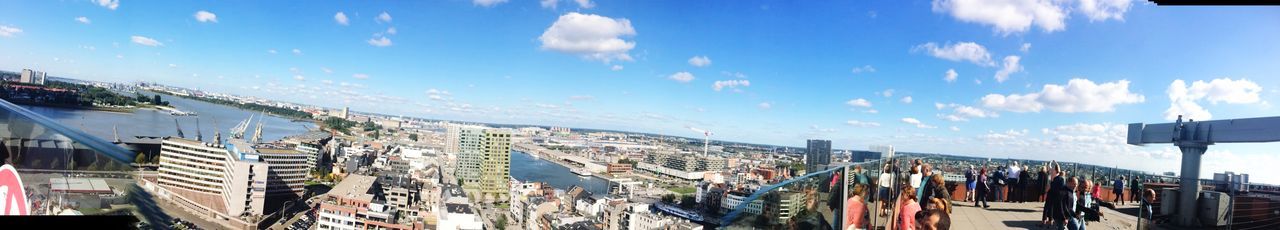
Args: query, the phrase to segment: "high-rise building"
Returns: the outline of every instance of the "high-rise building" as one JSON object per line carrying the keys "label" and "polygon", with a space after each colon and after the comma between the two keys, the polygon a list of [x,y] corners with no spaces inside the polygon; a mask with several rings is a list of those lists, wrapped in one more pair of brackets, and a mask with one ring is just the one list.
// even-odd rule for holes
{"label": "high-rise building", "polygon": [[459,127],[458,133],[459,150],[456,177],[463,180],[463,186],[475,198],[482,200],[490,198],[500,201],[505,201],[509,192],[509,174],[511,141],[511,131],[507,129],[494,129],[482,127],[472,126],[470,127]]}
{"label": "high-rise building", "polygon": [[805,162],[806,168],[806,173],[816,172],[826,168],[830,164],[831,156],[831,140],[808,140],[807,143]]}
{"label": "high-rise building", "polygon": [[340,115],[344,119],[350,119],[349,114],[349,107],[344,107]]}
{"label": "high-rise building", "polygon": [[46,73],[41,71],[34,71],[30,69],[23,69],[18,80],[19,83],[33,84],[37,84],[41,85],[45,84]]}
{"label": "high-rise building", "polygon": [[184,204],[194,204],[195,208],[202,209],[212,217],[217,216],[227,219],[234,219],[245,214],[254,215],[264,215],[270,165],[261,159],[257,152],[249,144],[237,139],[224,145],[171,137],[162,141],[160,166],[158,172],[157,183],[168,193],[175,195]]}
{"label": "high-rise building", "polygon": [[305,190],[304,185],[308,172],[314,165],[308,163],[308,159],[311,154],[298,151],[288,146],[278,145],[260,145],[254,149],[258,152],[260,158],[269,165],[268,177],[266,190],[268,198],[280,201],[286,200],[290,200],[301,196]]}

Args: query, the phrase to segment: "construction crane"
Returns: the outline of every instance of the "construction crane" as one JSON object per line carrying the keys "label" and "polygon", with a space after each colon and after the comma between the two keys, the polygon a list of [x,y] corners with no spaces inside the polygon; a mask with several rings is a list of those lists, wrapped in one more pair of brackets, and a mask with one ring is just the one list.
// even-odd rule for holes
{"label": "construction crane", "polygon": [[1183,226],[1191,226],[1196,223],[1197,213],[1197,201],[1200,190],[1200,186],[1198,178],[1200,174],[1201,158],[1206,151],[1208,146],[1218,143],[1246,143],[1275,142],[1280,141],[1280,117],[1271,117],[1202,121],[1189,120],[1183,123],[1181,115],[1174,123],[1151,124],[1135,123],[1128,124],[1127,144],[1136,145],[1172,143],[1180,149],[1182,153],[1181,169],[1177,207],[1174,220],[1176,224]]}
{"label": "construction crane", "polygon": [[704,136],[704,147],[703,156],[707,156],[709,152],[709,136],[714,134],[708,130],[698,129],[700,128],[689,127],[689,129],[693,130],[693,131],[702,133]]}

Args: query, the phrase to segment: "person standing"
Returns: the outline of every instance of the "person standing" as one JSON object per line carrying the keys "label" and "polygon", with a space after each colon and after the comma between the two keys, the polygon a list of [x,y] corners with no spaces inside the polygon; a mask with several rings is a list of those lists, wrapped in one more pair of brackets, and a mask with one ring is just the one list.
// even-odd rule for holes
{"label": "person standing", "polygon": [[1030,168],[1031,167],[1027,166],[1019,173],[1019,178],[1018,180],[1020,185],[1019,192],[1021,194],[1018,199],[1018,203],[1022,203],[1026,201],[1031,201],[1031,194],[1032,188]]}
{"label": "person standing", "polygon": [[920,207],[917,201],[917,197],[915,195],[915,189],[908,185],[903,187],[902,192],[898,195],[903,198],[903,199],[898,209],[901,211],[899,217],[899,224],[897,229],[904,230],[914,230],[915,226],[914,216],[920,211]]}
{"label": "person standing", "polygon": [[[986,168],[982,168],[977,175],[976,187],[977,186],[975,198],[975,207],[989,208],[989,204],[987,202],[987,194],[991,188],[988,185],[987,171]],[[981,206],[978,205],[981,204]]]}
{"label": "person standing", "polygon": [[1036,195],[1035,201],[1043,202],[1047,194],[1046,189],[1049,183],[1048,171],[1047,166],[1042,165],[1038,173],[1037,174]]}
{"label": "person standing", "polygon": [[867,213],[867,208],[864,199],[864,194],[867,186],[864,184],[856,184],[851,191],[851,195],[846,202],[845,215],[847,227],[843,229],[857,230],[866,229],[867,222],[865,216]]}
{"label": "person standing", "polygon": [[1142,183],[1139,176],[1134,176],[1131,181],[1131,183],[1126,184],[1130,189],[1130,197],[1129,202],[1136,202],[1140,200],[1142,188]]}
{"label": "person standing", "polygon": [[993,175],[991,179],[994,185],[992,188],[994,195],[993,201],[997,202],[1001,202],[1005,200],[1004,198],[1006,186],[1006,181],[1007,177],[1003,166],[997,166],[997,167],[992,174]]}
{"label": "person standing", "polygon": [[1008,190],[1008,194],[1005,202],[1016,202],[1021,194],[1021,182],[1019,178],[1021,170],[1017,161],[1013,161],[1011,166],[1009,167],[1006,182]]}
{"label": "person standing", "polygon": [[1112,184],[1113,186],[1112,190],[1115,195],[1115,197],[1112,202],[1120,205],[1124,205],[1124,194],[1125,180],[1125,176],[1121,176],[1114,180]]}
{"label": "person standing", "polygon": [[1056,161],[1051,161],[1050,166],[1051,166],[1049,174],[1052,175],[1052,179],[1048,185],[1048,191],[1045,197],[1045,201],[1044,210],[1042,216],[1042,222],[1046,225],[1055,224],[1053,225],[1057,226],[1065,223],[1055,222],[1058,220],[1054,218],[1061,215],[1061,194],[1060,190],[1065,186],[1065,180],[1061,171],[1060,165],[1057,164]]}
{"label": "person standing", "polygon": [[1076,177],[1072,177],[1067,179],[1065,187],[1061,189],[1060,206],[1061,210],[1059,215],[1055,217],[1055,222],[1059,223],[1054,227],[1057,229],[1068,229],[1072,230],[1081,229],[1080,217],[1080,213],[1077,208],[1078,204],[1078,197],[1077,192],[1078,180]]}
{"label": "person standing", "polygon": [[881,202],[881,212],[880,216],[884,217],[888,215],[891,206],[893,202],[893,197],[891,194],[891,186],[893,186],[893,176],[891,170],[891,164],[886,164],[883,170],[878,179],[879,189],[878,197]]}
{"label": "person standing", "polygon": [[964,200],[965,202],[972,201],[975,193],[976,183],[976,172],[973,165],[969,165],[969,169],[965,173],[966,182],[966,186],[967,190],[966,191]]}

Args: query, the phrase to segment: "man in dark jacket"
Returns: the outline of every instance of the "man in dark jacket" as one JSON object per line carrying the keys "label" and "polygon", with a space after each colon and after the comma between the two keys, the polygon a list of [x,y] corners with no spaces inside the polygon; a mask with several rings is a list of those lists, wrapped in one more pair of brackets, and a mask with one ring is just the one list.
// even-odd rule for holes
{"label": "man in dark jacket", "polygon": [[1031,178],[1030,171],[1029,167],[1022,170],[1024,171],[1020,173],[1018,181],[1020,187],[1019,190],[1019,196],[1016,201],[1020,203],[1030,200],[1031,193],[1033,185],[1031,185]]}
{"label": "man in dark jacket", "polygon": [[1065,186],[1065,178],[1062,177],[1060,169],[1056,161],[1051,163],[1050,175],[1052,174],[1053,178],[1049,185],[1049,190],[1046,195],[1044,211],[1042,218],[1042,222],[1047,225],[1052,223],[1053,224],[1065,224],[1058,221],[1055,217],[1062,215],[1061,198],[1061,191]]}

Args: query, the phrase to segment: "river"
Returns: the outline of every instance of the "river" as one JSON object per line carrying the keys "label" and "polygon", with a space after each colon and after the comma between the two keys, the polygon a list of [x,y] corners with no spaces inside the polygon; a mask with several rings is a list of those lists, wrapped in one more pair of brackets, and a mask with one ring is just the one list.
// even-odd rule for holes
{"label": "river", "polygon": [[536,159],[526,153],[518,151],[512,151],[510,165],[510,172],[512,177],[522,182],[541,182],[549,184],[555,188],[567,190],[576,185],[583,187],[594,195],[602,195],[607,193],[609,183],[605,180],[597,177],[581,177],[571,172],[570,169],[556,163],[542,159]]}
{"label": "river", "polygon": [[[163,100],[169,101],[171,106],[186,112],[196,112],[199,116],[172,116],[167,112],[151,109],[138,109],[130,113],[46,107],[22,105],[26,109],[50,118],[68,127],[80,129],[89,134],[109,141],[113,140],[112,127],[117,126],[120,137],[137,136],[173,136],[177,134],[174,118],[180,123],[185,137],[195,139],[197,131],[197,117],[199,121],[199,129],[206,140],[211,140],[214,136],[215,131],[220,130],[224,138],[229,138],[230,129],[253,114],[257,123],[259,111],[248,111],[233,107],[167,95],[162,95]],[[273,141],[285,137],[304,133],[310,128],[317,127],[313,122],[295,122],[290,119],[268,115],[263,124],[263,141]],[[252,134],[254,126],[245,131],[247,136]],[[148,97],[154,93],[144,92]]]}

